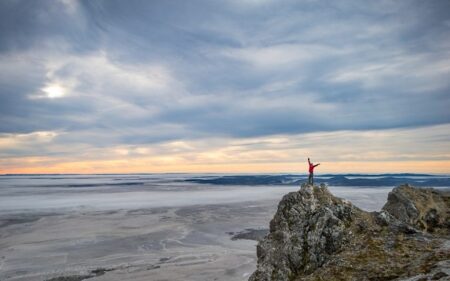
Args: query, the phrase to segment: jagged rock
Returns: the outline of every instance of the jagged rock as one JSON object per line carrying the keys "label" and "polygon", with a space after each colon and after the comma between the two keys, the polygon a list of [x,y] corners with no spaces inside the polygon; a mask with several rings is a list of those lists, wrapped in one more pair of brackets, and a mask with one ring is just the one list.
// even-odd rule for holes
{"label": "jagged rock", "polygon": [[317,268],[323,265],[330,255],[340,250],[346,242],[350,231],[348,227],[352,221],[352,214],[362,212],[351,204],[333,196],[325,186],[315,187],[304,184],[298,192],[292,192],[284,196],[279,205],[278,210],[270,224],[270,233],[257,247],[258,269],[249,280],[290,280],[301,273],[311,273]]}
{"label": "jagged rock", "polygon": [[450,202],[450,197],[442,193],[430,188],[426,189],[422,189],[414,188],[407,184],[395,188],[388,194],[388,200],[383,209],[391,214],[396,218],[417,228],[429,232],[439,231],[448,233],[450,226],[450,212],[449,208]]}
{"label": "jagged rock", "polygon": [[[450,252],[448,248],[448,221],[449,201],[447,197],[431,189],[422,190],[407,186],[396,187],[390,194],[388,201],[381,212],[365,212],[345,200],[333,196],[324,185],[319,186],[303,185],[299,191],[286,194],[279,204],[278,209],[270,224],[270,232],[257,246],[257,254],[258,260],[257,269],[250,277],[249,281],[323,280],[410,280],[404,278],[429,278],[424,280],[446,280],[449,268]],[[430,235],[427,231],[433,231],[434,235]]]}

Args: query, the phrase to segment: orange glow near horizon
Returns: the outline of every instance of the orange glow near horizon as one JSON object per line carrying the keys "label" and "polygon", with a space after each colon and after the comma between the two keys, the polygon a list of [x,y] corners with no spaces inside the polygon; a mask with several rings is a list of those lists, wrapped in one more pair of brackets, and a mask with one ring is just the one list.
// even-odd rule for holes
{"label": "orange glow near horizon", "polygon": [[[54,173],[215,173],[307,173],[307,156],[315,163],[320,162],[317,173],[417,173],[450,174],[450,144],[445,137],[450,129],[450,124],[398,130],[316,132],[306,134],[265,136],[241,139],[229,138],[210,138],[187,140],[175,140],[151,144],[133,145],[111,145],[103,147],[97,147],[88,143],[76,143],[68,146],[59,140],[61,136],[65,138],[76,137],[74,133],[43,131],[26,134],[9,134],[0,136],[0,152],[4,151],[6,156],[0,159],[0,174],[29,173],[39,174]],[[20,156],[14,155],[15,151],[22,151],[25,155],[37,146],[45,151],[39,156]]]}
{"label": "orange glow near horizon", "polygon": [[[132,159],[134,160],[119,160],[85,161],[56,163],[49,165],[38,165],[39,161],[32,163],[34,161],[29,161],[26,166],[18,167],[12,167],[0,170],[0,174],[34,174],[65,173],[88,174],[115,173],[294,173],[303,174],[307,173],[307,162],[289,163],[241,163],[235,164],[229,163],[207,163],[203,164],[171,163],[156,165],[153,161]],[[388,162],[384,161],[382,162],[322,162],[316,171],[317,174],[330,173],[419,173],[444,174],[450,174],[450,161],[408,161]]]}

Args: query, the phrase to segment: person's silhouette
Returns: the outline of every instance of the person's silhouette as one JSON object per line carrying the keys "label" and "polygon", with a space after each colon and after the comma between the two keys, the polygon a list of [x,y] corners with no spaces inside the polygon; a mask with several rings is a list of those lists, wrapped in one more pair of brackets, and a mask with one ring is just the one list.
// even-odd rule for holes
{"label": "person's silhouette", "polygon": [[318,166],[319,165],[321,164],[319,163],[315,165],[313,165],[313,164],[310,160],[310,158],[308,158],[309,168],[309,173],[308,184],[314,185],[313,184],[313,174],[314,168]]}

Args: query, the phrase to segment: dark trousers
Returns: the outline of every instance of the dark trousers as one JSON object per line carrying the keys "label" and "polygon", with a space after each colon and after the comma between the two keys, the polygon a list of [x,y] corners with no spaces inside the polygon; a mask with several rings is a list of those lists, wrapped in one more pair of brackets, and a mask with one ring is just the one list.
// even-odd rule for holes
{"label": "dark trousers", "polygon": [[312,171],[309,175],[308,180],[308,184],[309,184],[313,185],[313,174]]}

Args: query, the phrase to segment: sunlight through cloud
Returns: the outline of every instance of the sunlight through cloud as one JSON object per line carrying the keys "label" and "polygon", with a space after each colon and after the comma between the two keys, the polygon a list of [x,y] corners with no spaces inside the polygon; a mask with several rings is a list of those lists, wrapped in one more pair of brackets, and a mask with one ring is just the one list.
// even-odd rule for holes
{"label": "sunlight through cloud", "polygon": [[51,84],[42,89],[42,90],[45,94],[47,98],[60,98],[66,95],[66,91],[64,88],[57,84]]}

